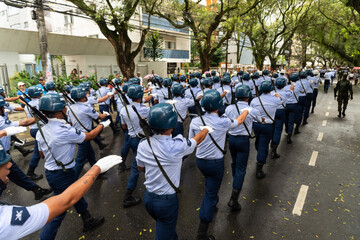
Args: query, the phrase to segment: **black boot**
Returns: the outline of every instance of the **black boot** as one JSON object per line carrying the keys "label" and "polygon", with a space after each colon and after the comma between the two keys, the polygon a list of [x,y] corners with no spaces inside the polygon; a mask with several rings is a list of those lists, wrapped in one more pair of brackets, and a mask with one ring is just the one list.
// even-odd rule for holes
{"label": "black boot", "polygon": [[209,224],[209,223],[206,222],[201,220],[199,225],[197,237],[197,240],[215,240],[215,237],[211,235],[208,235],[207,232]]}
{"label": "black boot", "polygon": [[303,125],[304,125],[308,124],[307,119],[308,118],[304,118],[302,124]]}
{"label": "black boot", "polygon": [[299,130],[300,124],[296,124],[295,130],[294,134],[299,134],[300,133]]}
{"label": "black boot", "polygon": [[32,180],[34,181],[39,180],[43,178],[43,175],[41,174],[38,175],[34,173],[35,169],[35,167],[29,166],[27,173],[27,177]]}
{"label": "black boot", "polygon": [[114,127],[112,127],[113,135],[115,135],[119,133],[120,133],[121,130],[118,128],[117,129],[114,125]]}
{"label": "black boot", "polygon": [[345,117],[346,116],[345,111],[345,109],[343,109],[342,116]]}
{"label": "black boot", "polygon": [[292,144],[292,139],[291,138],[292,134],[290,132],[287,136],[287,142],[288,144]]}
{"label": "black boot", "polygon": [[121,162],[118,166],[118,168],[119,172],[123,172],[132,168],[128,166],[127,167],[124,160],[123,162]]}
{"label": "black boot", "polygon": [[265,177],[266,176],[265,171],[264,173],[262,169],[264,164],[265,163],[261,163],[257,162],[256,171],[256,177],[257,179],[261,179]]}
{"label": "black boot", "polygon": [[33,152],[33,148],[32,150],[27,150],[23,148],[25,147],[21,146],[14,145],[14,148],[18,150],[23,156],[24,157],[25,157],[29,154]]}
{"label": "black boot", "polygon": [[102,216],[95,218],[91,216],[88,210],[86,210],[86,212],[82,214],[81,215],[83,223],[83,232],[86,232],[94,229],[100,226],[104,223],[105,220],[103,216]]}
{"label": "black boot", "polygon": [[141,199],[140,198],[136,198],[131,195],[133,191],[128,189],[127,188],[126,192],[123,202],[123,207],[126,208],[136,205],[140,203],[141,203]]}
{"label": "black boot", "polygon": [[338,118],[341,118],[341,111],[339,111]]}
{"label": "black boot", "polygon": [[241,206],[238,202],[238,197],[240,193],[240,191],[235,189],[233,189],[232,192],[231,197],[228,203],[228,206],[233,209],[231,210],[239,211],[241,210]]}
{"label": "black boot", "polygon": [[101,142],[100,141],[98,145],[101,151],[103,149],[107,146],[109,145],[107,144],[105,144]]}
{"label": "black boot", "polygon": [[34,192],[35,196],[35,200],[39,200],[44,197],[44,196],[49,194],[52,193],[53,190],[51,188],[47,189],[41,188],[41,187],[37,185],[31,190]]}
{"label": "black boot", "polygon": [[314,107],[312,107],[311,113],[314,113]]}
{"label": "black boot", "polygon": [[270,158],[273,159],[280,158],[280,156],[277,152],[277,149],[278,145],[272,144],[271,145],[271,151]]}

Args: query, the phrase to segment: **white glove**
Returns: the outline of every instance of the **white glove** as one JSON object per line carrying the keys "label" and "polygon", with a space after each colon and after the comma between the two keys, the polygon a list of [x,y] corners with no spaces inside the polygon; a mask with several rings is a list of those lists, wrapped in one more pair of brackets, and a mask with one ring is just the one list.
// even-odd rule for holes
{"label": "white glove", "polygon": [[11,113],[11,110],[7,109],[6,108],[4,112],[7,113]]}
{"label": "white glove", "polygon": [[252,110],[253,109],[249,107],[247,108],[241,109],[241,113],[242,112],[246,110],[248,111],[248,114],[250,114]]}
{"label": "white glove", "polygon": [[100,123],[100,124],[104,126],[104,128],[108,127],[111,123],[110,119],[107,120]]}
{"label": "white glove", "polygon": [[208,133],[210,133],[214,132],[213,128],[209,126],[200,126],[200,130],[207,129],[208,131]]}
{"label": "white glove", "polygon": [[155,97],[159,94],[155,93],[150,94],[151,96]]}
{"label": "white glove", "polygon": [[177,100],[167,100],[166,103],[173,105],[177,103]]}
{"label": "white glove", "polygon": [[106,94],[110,96],[114,95],[114,92],[109,92]]}
{"label": "white glove", "polygon": [[27,129],[26,127],[19,126],[21,127],[9,127],[4,129],[5,132],[6,130],[7,136],[10,136],[22,133],[28,130]]}
{"label": "white glove", "polygon": [[103,114],[106,114],[107,116],[111,115],[106,111],[103,111]]}
{"label": "white glove", "polygon": [[114,155],[111,155],[104,157],[98,160],[95,165],[97,165],[100,169],[102,174],[103,173],[108,171],[108,170],[116,165],[121,163],[122,161],[122,160],[121,156]]}
{"label": "white glove", "polygon": [[152,86],[149,88],[153,89],[156,89],[156,86]]}
{"label": "white glove", "polygon": [[229,90],[225,90],[223,91],[227,93],[225,94],[227,94],[231,91]]}

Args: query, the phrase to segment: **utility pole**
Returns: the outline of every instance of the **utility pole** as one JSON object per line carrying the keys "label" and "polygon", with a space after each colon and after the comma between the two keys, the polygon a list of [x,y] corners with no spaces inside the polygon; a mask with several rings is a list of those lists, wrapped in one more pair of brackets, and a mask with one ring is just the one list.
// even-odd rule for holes
{"label": "utility pole", "polygon": [[[228,68],[228,51],[229,43],[229,39],[227,39],[226,42],[226,57],[225,68],[225,72],[227,72]],[[229,8],[229,0],[227,2]],[[228,19],[229,17],[229,11],[228,13]]]}
{"label": "utility pole", "polygon": [[40,45],[40,53],[43,72],[46,82],[50,81],[54,81],[53,80],[51,61],[50,54],[48,50],[48,45],[47,32],[45,22],[43,0],[35,0],[36,10],[36,15],[34,21],[36,18],[39,35]]}

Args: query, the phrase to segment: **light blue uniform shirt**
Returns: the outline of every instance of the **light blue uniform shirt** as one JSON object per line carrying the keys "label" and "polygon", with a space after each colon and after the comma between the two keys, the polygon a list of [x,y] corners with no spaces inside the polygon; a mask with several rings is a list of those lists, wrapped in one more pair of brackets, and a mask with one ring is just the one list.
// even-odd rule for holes
{"label": "light blue uniform shirt", "polygon": [[[302,91],[303,91],[301,86],[298,85],[300,84],[294,84],[294,91],[291,91],[291,94],[287,102],[287,104],[297,104],[299,99],[300,93]],[[291,85],[288,85],[284,87],[286,91],[288,88],[290,92],[290,89]]]}
{"label": "light blue uniform shirt", "polygon": [[[2,130],[8,127],[18,127],[20,122],[16,121],[13,122],[8,119],[8,113],[5,113],[5,116],[0,116],[0,130]],[[1,142],[2,141],[5,151],[8,151],[10,148],[11,140],[11,136],[4,136],[0,138]]]}
{"label": "light blue uniform shirt", "polygon": [[221,83],[214,83],[213,88],[214,89],[216,90],[221,89]]}
{"label": "light blue uniform shirt", "polygon": [[[234,128],[238,126],[238,121],[232,120],[225,116],[219,117],[217,113],[206,113],[202,116],[205,122],[206,126],[209,126],[213,128],[214,132],[211,133],[214,139],[221,148],[224,149],[226,136],[226,132],[230,129]],[[219,159],[224,157],[223,153],[217,148],[211,139],[209,135],[207,135],[203,142],[199,143],[196,153],[196,157],[198,158],[211,160],[212,159]],[[189,138],[192,138],[201,131],[199,126],[204,126],[200,118],[201,117],[197,117],[192,120],[189,129]]]}
{"label": "light blue uniform shirt", "polygon": [[197,100],[200,96],[204,96],[203,95],[206,91],[213,90],[209,88],[204,88],[204,90],[199,92],[196,96]]}
{"label": "light blue uniform shirt", "polygon": [[167,87],[162,87],[164,88],[159,89],[158,88],[156,93],[158,94],[157,96],[157,100],[158,98],[159,103],[164,103],[169,99],[167,99],[169,96],[169,92]]}
{"label": "light blue uniform shirt", "polygon": [[232,95],[231,88],[229,85],[224,85],[221,89],[221,87],[218,89],[217,90],[220,94],[221,96],[225,90],[228,90],[228,94],[227,92],[223,99],[224,104],[227,103],[227,104],[231,104],[232,99]]}
{"label": "light blue uniform shirt", "polygon": [[281,100],[283,104],[281,104],[278,108],[279,109],[284,109],[283,105],[286,106],[287,103],[292,94],[290,90],[291,89],[285,89],[285,87],[281,89],[276,89],[276,92],[274,91],[270,92],[273,94],[277,93],[281,96]]}
{"label": "light blue uniform shirt", "polygon": [[87,98],[87,102],[84,103],[92,107],[93,108],[95,104],[96,104],[100,103],[98,102],[98,98],[94,96],[88,96]]}
{"label": "light blue uniform shirt", "polygon": [[[177,188],[178,186],[179,188],[182,162],[183,157],[192,153],[196,146],[196,141],[193,139],[187,139],[179,135],[174,138],[164,135],[155,135],[150,138],[151,145],[156,156],[170,179]],[[174,194],[176,192],[167,181],[159,168],[147,141],[143,139],[138,146],[136,160],[138,166],[145,167],[145,180],[144,185],[148,191],[160,195]]]}
{"label": "light blue uniform shirt", "polygon": [[270,76],[263,76],[264,81],[271,81],[272,80]]}
{"label": "light blue uniform shirt", "polygon": [[313,87],[314,85],[314,88],[318,88],[320,83],[322,83],[322,81],[320,77],[316,76],[315,75],[312,79],[314,83]]}
{"label": "light blue uniform shirt", "polygon": [[253,82],[251,81],[253,80],[243,80],[239,82],[235,85],[234,91],[236,92],[236,88],[241,85],[245,85],[249,86],[250,89],[253,95],[257,94],[256,93],[256,90]]}
{"label": "light blue uniform shirt", "polygon": [[[128,129],[128,132],[129,136],[134,137],[138,137],[140,133],[141,134],[144,135],[142,128],[140,126],[138,117],[130,105],[134,105],[142,118],[147,118],[150,108],[143,104],[135,103],[137,102],[132,102],[127,108],[129,113],[129,117],[124,106],[121,111],[120,114],[122,124],[126,124]],[[130,115],[130,120],[129,118]]]}
{"label": "light blue uniform shirt", "polygon": [[[176,97],[173,99],[178,101],[175,104],[175,105],[178,115],[177,121],[180,122],[182,122],[181,118],[183,119],[185,120],[188,107],[191,107],[195,105],[195,104],[194,100],[186,98],[178,97]],[[179,114],[181,117],[180,119]]]}
{"label": "light blue uniform shirt", "polygon": [[44,203],[40,203],[35,205],[27,207],[14,205],[4,205],[0,206],[0,233],[1,239],[13,240],[22,238],[43,228],[48,220],[49,214],[49,210],[48,206]]}
{"label": "light blue uniform shirt", "polygon": [[[110,91],[112,90],[104,86],[102,86],[102,87],[97,90],[99,91],[96,91],[96,96],[97,94],[98,98],[104,97],[108,92],[112,92]],[[109,98],[104,102],[99,103],[99,105],[107,105],[105,104],[109,105],[110,103],[110,98]]]}
{"label": "light blue uniform shirt", "polygon": [[[29,104],[37,109],[39,109],[39,103],[40,99],[35,98],[33,99],[29,102]],[[27,106],[25,106],[24,110],[28,118],[32,118],[34,117],[30,111],[29,113],[29,109],[31,112],[31,109]],[[37,124],[35,123],[31,125],[30,124],[30,129],[38,129]]]}
{"label": "light blue uniform shirt", "polygon": [[[281,99],[270,94],[263,94],[259,96],[265,109],[272,119],[275,119],[275,115],[276,111],[282,103]],[[265,123],[269,124],[273,122],[265,112],[260,102],[258,96],[251,101],[250,106],[256,109],[260,112],[260,116],[264,118],[265,118]]]}
{"label": "light blue uniform shirt", "polygon": [[255,85],[259,88],[263,80],[264,79],[260,76],[258,79],[254,79]]}
{"label": "light blue uniform shirt", "polygon": [[[79,120],[88,130],[92,130],[92,121],[98,119],[99,115],[99,113],[93,108],[85,103],[80,102],[76,102],[76,103],[70,106],[71,109]],[[89,132],[85,129],[84,129],[76,119],[73,114],[69,109],[67,112],[69,122],[71,122],[73,127],[83,132]]]}
{"label": "light blue uniform shirt", "polygon": [[185,97],[191,99],[193,99],[193,97],[190,90],[191,89],[195,97],[199,94],[198,93],[202,91],[200,87],[190,87],[190,88],[185,90]]}
{"label": "light blue uniform shirt", "polygon": [[[240,114],[238,112],[235,105],[231,105],[226,108],[225,112],[226,116],[230,118],[231,119],[235,119],[243,112],[241,110],[245,108],[249,108],[248,102],[240,101],[236,103],[240,112]],[[260,112],[257,109],[253,108],[252,109],[251,113],[247,115],[245,121],[244,121],[251,135],[251,133],[253,122],[256,121],[261,122]],[[233,135],[234,136],[248,136],[249,134],[246,129],[244,125],[245,124],[241,124],[235,128],[229,130],[229,134]]]}
{"label": "light blue uniform shirt", "polygon": [[302,92],[300,96],[306,95],[308,93],[312,93],[313,91],[310,85],[311,84],[309,80],[307,79],[301,79],[295,83],[298,84],[301,86],[304,93],[302,95]]}
{"label": "light blue uniform shirt", "polygon": [[[44,141],[40,131],[38,131],[36,137],[36,141],[38,141],[38,147],[39,151],[42,151],[45,157],[45,169],[52,171],[57,170],[62,170],[62,167],[57,165],[53,157],[52,158],[52,154],[53,154],[57,161],[61,161],[64,165],[72,161],[75,153],[75,144],[80,144],[84,142],[85,138],[85,133],[75,129],[75,128],[68,124],[67,124],[65,120],[53,118],[48,118],[49,122],[41,128],[48,144],[51,149],[51,154],[47,146]],[[64,167],[67,169],[72,169],[75,165],[75,161]]]}

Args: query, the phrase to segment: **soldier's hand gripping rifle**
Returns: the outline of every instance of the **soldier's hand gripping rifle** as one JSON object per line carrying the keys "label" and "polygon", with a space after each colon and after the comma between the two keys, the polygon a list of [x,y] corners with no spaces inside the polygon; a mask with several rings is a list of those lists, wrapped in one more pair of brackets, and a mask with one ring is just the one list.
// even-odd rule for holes
{"label": "soldier's hand gripping rifle", "polygon": [[139,118],[139,122],[140,126],[144,132],[145,136],[148,138],[149,136],[153,136],[154,135],[151,129],[151,128],[146,120],[142,118],[140,114],[138,112],[135,106],[133,105],[132,104],[132,108],[138,117]]}
{"label": "soldier's hand gripping rifle", "polygon": [[36,121],[40,120],[41,121],[45,124],[49,123],[48,122],[48,120],[46,116],[42,113],[35,107],[30,105],[22,96],[18,97],[24,102],[31,111],[31,113],[34,117]]}

